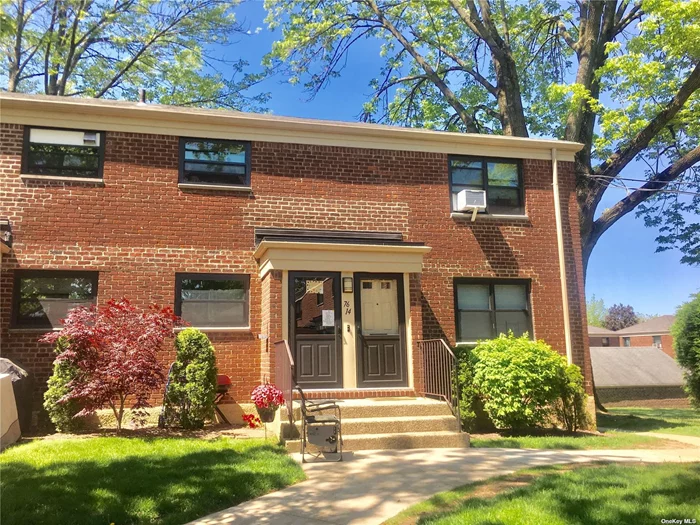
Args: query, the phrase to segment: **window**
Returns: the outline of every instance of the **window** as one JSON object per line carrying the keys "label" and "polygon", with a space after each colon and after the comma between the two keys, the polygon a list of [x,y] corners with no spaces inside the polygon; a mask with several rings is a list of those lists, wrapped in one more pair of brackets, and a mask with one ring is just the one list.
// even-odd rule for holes
{"label": "window", "polygon": [[662,344],[662,340],[660,335],[654,335],[653,338],[653,346],[660,348],[661,348]]}
{"label": "window", "polygon": [[41,128],[33,128],[27,127],[25,133],[22,172],[26,174],[53,176],[87,178],[102,178],[102,169],[104,154],[104,133],[93,131],[83,131]]}
{"label": "window", "polygon": [[180,316],[194,327],[212,327],[241,328],[248,327],[249,299],[249,276],[243,275],[203,274],[176,274],[176,290],[175,313]]}
{"label": "window", "polygon": [[623,346],[625,347],[629,347],[631,346],[631,342],[630,337],[623,337]]}
{"label": "window", "polygon": [[602,340],[602,346],[605,347],[609,347],[610,344],[609,339],[608,337],[603,337]]}
{"label": "window", "polygon": [[529,283],[525,281],[502,280],[494,281],[455,279],[455,293],[457,336],[458,342],[473,342],[483,339],[491,339],[502,333],[506,333],[512,330],[517,337],[527,332],[532,335],[529,299]]}
{"label": "window", "polygon": [[97,296],[98,272],[58,271],[34,271],[20,270],[15,273],[13,312],[13,326],[21,328],[61,328],[60,320],[65,318],[70,310],[77,306],[88,306],[94,304]]}
{"label": "window", "polygon": [[524,199],[521,170],[521,165],[519,161],[508,160],[462,157],[450,157],[449,162],[450,188],[452,201],[451,209],[456,211],[457,195],[461,190],[470,189],[486,190],[487,208],[486,213],[519,215],[524,214]]}
{"label": "window", "polygon": [[250,186],[250,143],[244,142],[202,139],[180,139],[180,182],[185,183],[244,186]]}

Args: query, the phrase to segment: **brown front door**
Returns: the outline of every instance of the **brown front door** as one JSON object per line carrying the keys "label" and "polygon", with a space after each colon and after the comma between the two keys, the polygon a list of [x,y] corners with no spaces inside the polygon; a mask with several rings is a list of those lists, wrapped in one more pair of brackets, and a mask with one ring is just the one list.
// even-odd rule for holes
{"label": "brown front door", "polygon": [[358,386],[364,388],[402,386],[407,386],[405,328],[405,309],[402,274],[355,274],[355,296],[358,366]]}
{"label": "brown front door", "polygon": [[302,272],[290,272],[290,337],[294,354],[297,383],[303,388],[342,388],[342,360],[340,294],[340,275],[336,273]]}

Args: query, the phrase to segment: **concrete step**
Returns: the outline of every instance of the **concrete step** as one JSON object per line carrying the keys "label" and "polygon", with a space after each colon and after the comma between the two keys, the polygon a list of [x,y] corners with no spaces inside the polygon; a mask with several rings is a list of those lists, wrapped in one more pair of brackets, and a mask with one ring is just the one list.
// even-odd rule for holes
{"label": "concrete step", "polygon": [[[390,431],[396,434],[400,433],[423,432],[457,431],[457,420],[453,415],[423,416],[378,417],[370,418],[346,418],[343,413],[342,424],[342,431],[344,436],[363,434],[381,434]],[[301,427],[301,422],[296,420],[294,429],[286,422],[282,424],[281,435],[287,437],[294,438],[298,437]]]}
{"label": "concrete step", "polygon": [[[343,451],[402,449],[429,448],[469,448],[469,434],[446,431],[433,432],[386,433],[382,434],[362,434],[343,436]],[[286,447],[289,452],[300,452],[301,440],[290,440],[286,442]],[[313,452],[313,446],[308,448]]]}
{"label": "concrete step", "polygon": [[[451,415],[451,410],[445,402],[426,398],[373,398],[371,399],[349,399],[336,401],[341,409],[342,419],[389,417],[410,417]],[[300,418],[300,406],[296,400],[294,406],[295,420]],[[281,409],[281,416],[283,421],[287,419],[287,411],[284,405]]]}

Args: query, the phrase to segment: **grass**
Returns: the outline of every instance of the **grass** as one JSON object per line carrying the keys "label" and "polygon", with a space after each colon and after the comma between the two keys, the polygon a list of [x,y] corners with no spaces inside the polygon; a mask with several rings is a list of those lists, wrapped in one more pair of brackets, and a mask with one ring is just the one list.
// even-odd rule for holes
{"label": "grass", "polygon": [[656,432],[691,436],[700,437],[700,411],[688,408],[649,408],[622,407],[618,408],[610,408],[608,414],[598,413],[598,425],[605,428],[628,431],[643,432]]}
{"label": "grass", "polygon": [[0,522],[4,525],[37,523],[48,524],[180,524],[300,481],[305,476],[298,464],[288,457],[282,447],[262,440],[221,438],[210,440],[191,438],[145,438],[99,437],[89,438],[39,440],[11,447],[0,455],[2,505],[0,511]]}
{"label": "grass", "polygon": [[575,435],[533,436],[529,435],[521,436],[502,436],[491,434],[481,436],[477,434],[471,434],[471,446],[475,448],[500,448],[533,449],[587,450],[596,449],[643,449],[666,448],[682,448],[683,444],[649,436],[643,436],[621,432],[609,432],[602,434],[579,433]]}
{"label": "grass", "polygon": [[683,464],[666,463],[656,465],[634,466],[613,464],[589,466],[560,466],[528,470],[478,483],[470,484],[441,494],[410,508],[386,522],[386,525],[455,525],[459,524],[482,525],[508,524],[513,525],[538,523],[551,525],[576,524],[599,525],[636,525],[642,523],[661,523],[661,519],[700,519],[700,464],[687,463]]}

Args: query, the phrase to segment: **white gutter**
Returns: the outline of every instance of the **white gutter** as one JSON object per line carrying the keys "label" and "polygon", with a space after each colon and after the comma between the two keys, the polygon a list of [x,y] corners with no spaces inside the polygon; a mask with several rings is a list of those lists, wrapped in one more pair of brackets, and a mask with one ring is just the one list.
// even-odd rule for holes
{"label": "white gutter", "polygon": [[552,148],[551,153],[553,176],[553,189],[554,205],[557,235],[557,243],[559,263],[564,321],[564,329],[567,361],[570,365],[573,362],[572,351],[569,306],[569,299],[565,261],[562,218],[559,188],[557,150],[556,148]]}

